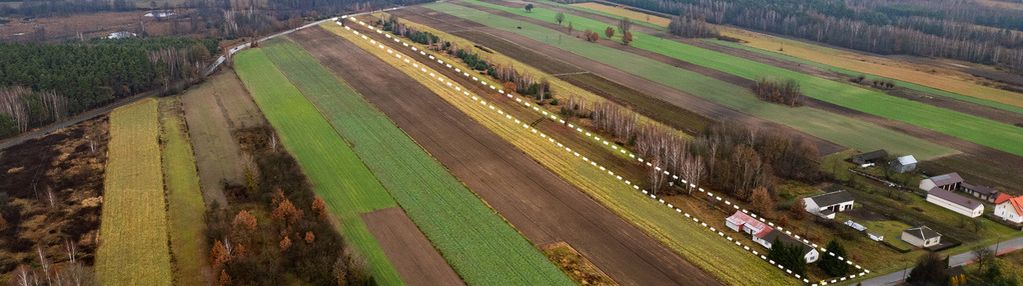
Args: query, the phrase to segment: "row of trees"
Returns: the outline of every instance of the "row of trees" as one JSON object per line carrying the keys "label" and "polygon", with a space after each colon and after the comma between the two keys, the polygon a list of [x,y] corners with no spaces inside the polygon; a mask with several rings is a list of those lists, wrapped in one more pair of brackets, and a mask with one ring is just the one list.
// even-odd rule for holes
{"label": "row of trees", "polygon": [[509,91],[513,90],[517,93],[532,97],[541,102],[549,101],[553,103],[557,102],[550,90],[550,83],[545,79],[539,78],[529,73],[521,71],[510,65],[497,64],[490,62],[482,55],[476,52],[470,47],[461,47],[451,42],[445,40],[427,31],[420,31],[401,22],[398,17],[392,15],[386,19],[377,22],[383,29],[407,38],[417,43],[427,45],[433,50],[445,53],[458,58],[469,67],[477,71],[484,72],[489,76],[502,82],[505,89]]}
{"label": "row of trees", "polygon": [[706,20],[691,17],[687,15],[681,15],[672,17],[668,27],[670,33],[681,37],[690,38],[715,38],[720,37],[720,32],[705,21]]}
{"label": "row of trees", "polygon": [[[635,152],[663,170],[651,169],[648,179],[651,191],[658,192],[676,183],[673,177],[668,177],[662,172],[667,171],[692,184],[706,185],[729,194],[744,201],[751,202],[756,189],[763,188],[765,193],[778,178],[796,180],[809,183],[815,183],[824,178],[819,169],[819,152],[815,144],[800,138],[779,132],[753,130],[731,124],[714,125],[692,139],[684,138],[668,128],[639,123],[637,115],[632,111],[610,103],[588,103],[578,98],[569,97],[561,108],[561,114],[567,117],[590,118],[595,128],[607,134],[619,144],[634,147]],[[763,211],[768,212],[774,208],[769,194],[762,204],[766,205]]]}
{"label": "row of trees", "polygon": [[[613,0],[618,3],[635,6],[665,13],[682,15],[702,19],[718,24],[730,24],[752,29],[793,36],[853,49],[883,54],[906,54],[920,56],[949,58],[979,63],[1000,65],[1016,71],[1023,71],[1023,49],[1020,42],[1023,38],[1023,33],[1013,30],[1023,27],[1015,24],[1004,25],[1000,28],[977,26],[983,17],[970,16],[964,17],[959,14],[1005,15],[1004,13],[972,7],[981,5],[963,5],[964,1],[942,1],[973,12],[957,12],[949,10],[943,5],[925,4],[919,0],[907,5],[889,1],[870,1],[866,4],[851,7],[846,1],[826,0],[808,2],[796,0],[777,0],[763,1],[741,0]],[[1002,23],[1008,20],[998,20]]]}
{"label": "row of trees", "polygon": [[762,100],[795,107],[803,105],[804,96],[801,92],[799,83],[791,79],[783,81],[774,81],[763,78],[754,82],[750,88],[755,95]]}
{"label": "row of trees", "polygon": [[201,40],[178,38],[135,38],[116,40],[97,39],[85,42],[71,42],[62,44],[0,43],[0,122],[0,130],[11,130],[12,126],[20,132],[108,103],[115,99],[158,88],[167,92],[176,87],[175,82],[197,80],[220,47],[217,40],[207,39]]}

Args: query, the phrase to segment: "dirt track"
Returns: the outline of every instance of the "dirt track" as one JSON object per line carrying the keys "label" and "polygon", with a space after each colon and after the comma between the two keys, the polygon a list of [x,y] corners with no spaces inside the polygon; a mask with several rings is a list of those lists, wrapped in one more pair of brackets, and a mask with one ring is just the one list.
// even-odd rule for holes
{"label": "dirt track", "polygon": [[565,240],[618,282],[627,285],[716,285],[720,283],[558,177],[502,139],[412,79],[349,42],[321,29],[308,29],[291,36],[324,64],[346,80],[456,176],[535,244],[540,245]]}
{"label": "dirt track", "polygon": [[[421,7],[408,7],[390,13],[417,23],[424,24],[475,42],[483,43],[487,46],[526,64],[533,65],[535,61],[559,61],[579,68],[618,84],[632,88],[641,93],[674,106],[688,110],[707,118],[721,122],[729,122],[745,126],[753,126],[767,130],[781,130],[790,134],[797,134],[816,143],[822,154],[829,154],[846,148],[822,139],[805,134],[785,126],[754,117],[664,85],[641,78],[607,65],[572,53],[513,33],[493,28]],[[499,49],[506,45],[523,46],[541,56],[532,60],[522,54]],[[548,73],[558,73],[555,71],[545,70],[540,66],[535,66]],[[491,45],[495,42],[503,42],[499,45]]]}
{"label": "dirt track", "polygon": [[360,216],[374,237],[379,243],[387,257],[398,258],[389,260],[407,285],[464,285],[463,281],[445,261],[429,241],[400,208],[394,207],[363,214]]}

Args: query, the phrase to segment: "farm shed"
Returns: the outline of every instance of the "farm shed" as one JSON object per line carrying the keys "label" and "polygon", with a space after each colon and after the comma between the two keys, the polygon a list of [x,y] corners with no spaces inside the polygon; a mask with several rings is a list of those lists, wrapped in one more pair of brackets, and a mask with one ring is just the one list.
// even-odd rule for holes
{"label": "farm shed", "polygon": [[934,188],[938,188],[950,191],[958,190],[960,184],[964,182],[963,178],[956,172],[951,173],[935,176],[922,180],[919,185],[920,190],[929,191]]}
{"label": "farm shed", "polygon": [[1023,223],[1023,196],[1013,197],[1006,194],[999,194],[995,201],[996,207],[995,205],[994,215],[1004,220],[1013,222],[1018,224]]}
{"label": "farm shed", "polygon": [[811,197],[804,198],[805,210],[810,213],[823,218],[834,219],[837,212],[841,212],[847,210],[852,209],[854,205],[854,200],[851,194],[844,190],[833,192]]}
{"label": "farm shed", "polygon": [[874,164],[880,163],[884,163],[888,155],[887,151],[882,149],[869,152],[853,155],[850,159],[851,162],[860,166],[873,163]]}
{"label": "farm shed", "polygon": [[920,248],[924,248],[939,245],[942,235],[926,226],[920,226],[907,229],[902,232],[901,237],[902,240],[910,244]]}
{"label": "farm shed", "polygon": [[933,188],[928,193],[926,200],[929,202],[963,215],[973,218],[981,216],[983,213],[984,207],[982,203],[964,196],[954,193],[950,191],[938,188]]}
{"label": "farm shed", "polygon": [[994,203],[999,194],[999,192],[993,188],[985,186],[979,185],[975,185],[964,182],[961,185],[961,190],[965,193],[972,195],[975,197],[988,202]]}
{"label": "farm shed", "polygon": [[914,156],[910,155],[905,155],[907,156],[902,156],[897,158],[896,160],[892,162],[890,167],[894,171],[898,173],[904,173],[914,171],[918,163]]}

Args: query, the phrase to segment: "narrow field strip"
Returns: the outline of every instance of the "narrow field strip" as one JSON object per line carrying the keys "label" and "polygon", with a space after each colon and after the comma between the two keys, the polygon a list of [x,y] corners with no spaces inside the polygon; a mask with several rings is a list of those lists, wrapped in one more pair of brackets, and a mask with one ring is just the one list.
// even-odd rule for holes
{"label": "narrow field strip", "polygon": [[168,235],[167,218],[159,141],[158,104],[155,99],[146,99],[116,109],[110,113],[110,136],[101,221],[99,247],[97,251],[96,272],[98,283],[104,285],[171,285],[173,280]]}
{"label": "narrow field strip", "polygon": [[236,55],[235,68],[257,105],[277,132],[284,147],[293,155],[312,184],[317,195],[323,198],[331,212],[341,221],[341,234],[358,249],[368,262],[375,279],[382,285],[399,285],[403,282],[358,215],[366,212],[398,206],[392,198],[350,147],[323,118],[318,111],[301,93],[274,65],[261,49],[250,49]]}
{"label": "narrow field strip", "polygon": [[163,144],[162,159],[165,183],[167,192],[168,210],[167,217],[169,229],[170,247],[174,263],[173,274],[175,285],[199,285],[206,284],[208,276],[204,275],[204,268],[208,266],[204,242],[206,209],[200,187],[195,159],[185,126],[181,116],[179,97],[168,97],[160,100],[160,120],[162,128],[161,136]]}
{"label": "narrow field strip", "polygon": [[[665,40],[636,31],[631,46],[752,80],[764,77],[771,78],[797,80],[802,86],[802,91],[806,96],[876,116],[904,122],[1017,155],[1023,155],[1023,128],[910,100],[892,96],[852,85],[821,78],[694,46],[675,41]],[[473,0],[464,0],[475,5],[500,10],[535,19],[547,21],[554,18],[556,12],[542,8],[537,8],[528,13],[519,9]],[[599,21],[583,17],[573,17],[573,23],[577,29],[600,30],[608,25]]]}
{"label": "narrow field strip", "polygon": [[[516,136],[537,136],[532,138],[524,137],[526,144],[535,145],[543,141],[551,145],[540,144],[543,149],[558,153],[558,160],[582,160],[569,164],[590,170],[584,172],[589,179],[584,182],[572,181],[576,183],[601,185],[587,188],[592,191],[605,191],[614,189],[617,193],[631,188],[635,191],[609,195],[616,201],[607,201],[607,194],[597,193],[597,199],[619,212],[629,220],[651,231],[653,235],[677,250],[682,252],[687,259],[696,263],[705,269],[716,269],[711,272],[730,284],[748,284],[752,282],[737,276],[739,269],[721,271],[721,267],[727,268],[739,265],[748,273],[763,266],[768,272],[758,272],[764,277],[779,277],[767,281],[781,285],[789,284],[784,271],[769,270],[778,266],[766,267],[775,263],[762,264],[739,257],[730,256],[730,252],[754,254],[752,248],[742,249],[741,243],[719,231],[714,230],[704,233],[712,228],[697,220],[693,223],[678,223],[680,210],[676,208],[665,208],[663,201],[653,200],[643,200],[639,197],[650,197],[640,192],[638,186],[631,184],[627,180],[550,137],[488,102],[484,98],[471,94],[456,83],[452,82],[405,56],[381,45],[349,27],[344,27],[355,36],[345,38],[363,38],[366,46],[374,47],[386,52],[391,58],[377,54],[387,60],[403,62],[417,72],[419,76],[425,76],[433,83],[463,98],[458,100],[470,100],[485,118],[478,118],[481,122],[490,126],[487,121],[493,120],[506,127],[490,127],[494,128],[517,128]],[[679,237],[664,237],[667,233],[690,234],[685,241],[678,241]],[[657,206],[653,209],[635,206],[638,200],[642,205]],[[724,265],[714,263],[724,263],[723,257],[733,258]],[[625,204],[634,206],[625,210],[621,209]],[[641,214],[631,212],[641,209],[646,211]],[[756,281],[753,285],[762,285],[765,281]],[[696,230],[703,234],[693,235]],[[692,248],[699,244],[698,250]],[[572,177],[565,177],[571,181]],[[801,281],[790,275],[789,277]],[[705,251],[711,252],[698,254]]]}
{"label": "narrow field strip", "polygon": [[405,134],[385,115],[377,110],[349,85],[338,78],[300,47],[289,41],[275,40],[262,48],[283,74],[293,82],[336,130],[353,145],[353,149],[416,224],[467,283],[484,285],[505,284],[535,285],[540,284],[572,284],[569,280],[528,241]]}
{"label": "narrow field strip", "polygon": [[[480,84],[507,96],[509,98],[513,98],[525,107],[561,123],[575,130],[586,138],[601,142],[605,145],[640,162],[653,169],[662,172],[676,181],[680,181],[683,185],[687,185],[735,209],[752,216],[780,231],[815,248],[819,248],[821,252],[828,255],[835,256],[858,269],[863,270],[858,273],[843,277],[830,280],[820,281],[819,285],[826,285],[829,283],[835,283],[862,276],[871,272],[843,257],[837,256],[835,253],[829,252],[823,247],[787,230],[784,229],[748,210],[740,207],[727,199],[723,199],[721,196],[705,190],[701,187],[687,181],[649,162],[629,151],[625,147],[620,148],[615,144],[608,141],[595,133],[569,123],[555,115],[547,112],[534,103],[528,98],[520,95],[514,96],[493,85],[472,76],[468,73],[462,72],[465,77],[469,77]],[[581,156],[582,160],[588,162],[593,166],[623,182],[633,188],[654,199],[679,213],[683,213],[688,218],[692,218],[695,222],[699,223],[698,219],[678,208],[651,194],[646,190],[619,175],[589,159],[585,156]],[[418,51],[421,55],[425,55],[441,64],[445,64],[442,59],[438,59],[431,53],[427,53],[412,46],[407,42],[392,36],[384,31],[371,26],[366,23],[361,21],[356,22],[383,35],[389,39],[402,43],[403,46],[409,47],[413,51]],[[580,157],[579,153],[573,151],[569,148],[533,128],[523,123],[523,127],[555,144],[576,156]],[[480,103],[488,106],[491,110],[495,110],[499,115],[503,115],[508,119],[516,121],[516,124],[520,124],[520,121],[505,113],[491,104],[485,102],[484,98],[479,98]],[[451,87],[453,82],[441,75],[436,75],[436,79]],[[393,53],[396,58],[402,58],[400,54],[382,45],[378,45],[378,48],[385,49],[389,53]],[[802,278],[805,284],[811,282],[797,274],[793,274],[798,279]],[[457,72],[461,72],[458,68],[454,68],[450,64],[446,64],[446,67],[453,69]],[[374,41],[362,35],[363,39],[375,45]],[[416,60],[405,57],[405,62],[416,62]],[[469,95],[468,91],[463,91],[463,95]],[[460,92],[460,88],[456,86],[454,89]],[[710,231],[715,231],[714,227],[709,227]],[[733,241],[732,237],[727,237],[728,241]],[[723,232],[717,231],[720,235],[724,236]],[[774,266],[774,261],[767,260]],[[758,252],[751,250],[756,256]],[[761,258],[766,259],[766,256],[761,255]],[[744,249],[749,250],[749,248],[744,246]],[[344,28],[351,30],[348,26]],[[358,34],[357,30],[352,32]],[[792,274],[788,269],[787,273]],[[426,72],[424,68],[421,72]],[[431,72],[430,76],[435,76]],[[471,97],[476,100],[476,96]],[[704,223],[700,225],[708,226]],[[779,264],[779,269],[783,269]],[[739,245],[738,240],[735,244]]]}
{"label": "narrow field strip", "polygon": [[848,147],[860,150],[885,149],[895,153],[912,154],[921,160],[954,154],[958,151],[867,122],[817,109],[806,107],[791,108],[761,101],[754,97],[747,88],[736,86],[704,75],[679,68],[641,56],[570,37],[559,40],[548,36],[560,33],[537,25],[495,15],[479,10],[449,3],[431,3],[423,6],[429,9],[505,31],[511,32],[608,65],[620,70],[693,95],[741,112],[791,127],[799,131]]}

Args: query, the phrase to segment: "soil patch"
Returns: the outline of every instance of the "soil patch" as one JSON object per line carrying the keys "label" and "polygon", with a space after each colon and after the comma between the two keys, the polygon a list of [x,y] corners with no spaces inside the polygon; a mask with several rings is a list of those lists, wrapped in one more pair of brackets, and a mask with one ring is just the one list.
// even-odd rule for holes
{"label": "soil patch", "polygon": [[378,242],[386,255],[408,285],[464,285],[464,283],[416,226],[400,208],[388,208],[360,215],[362,219]]}

